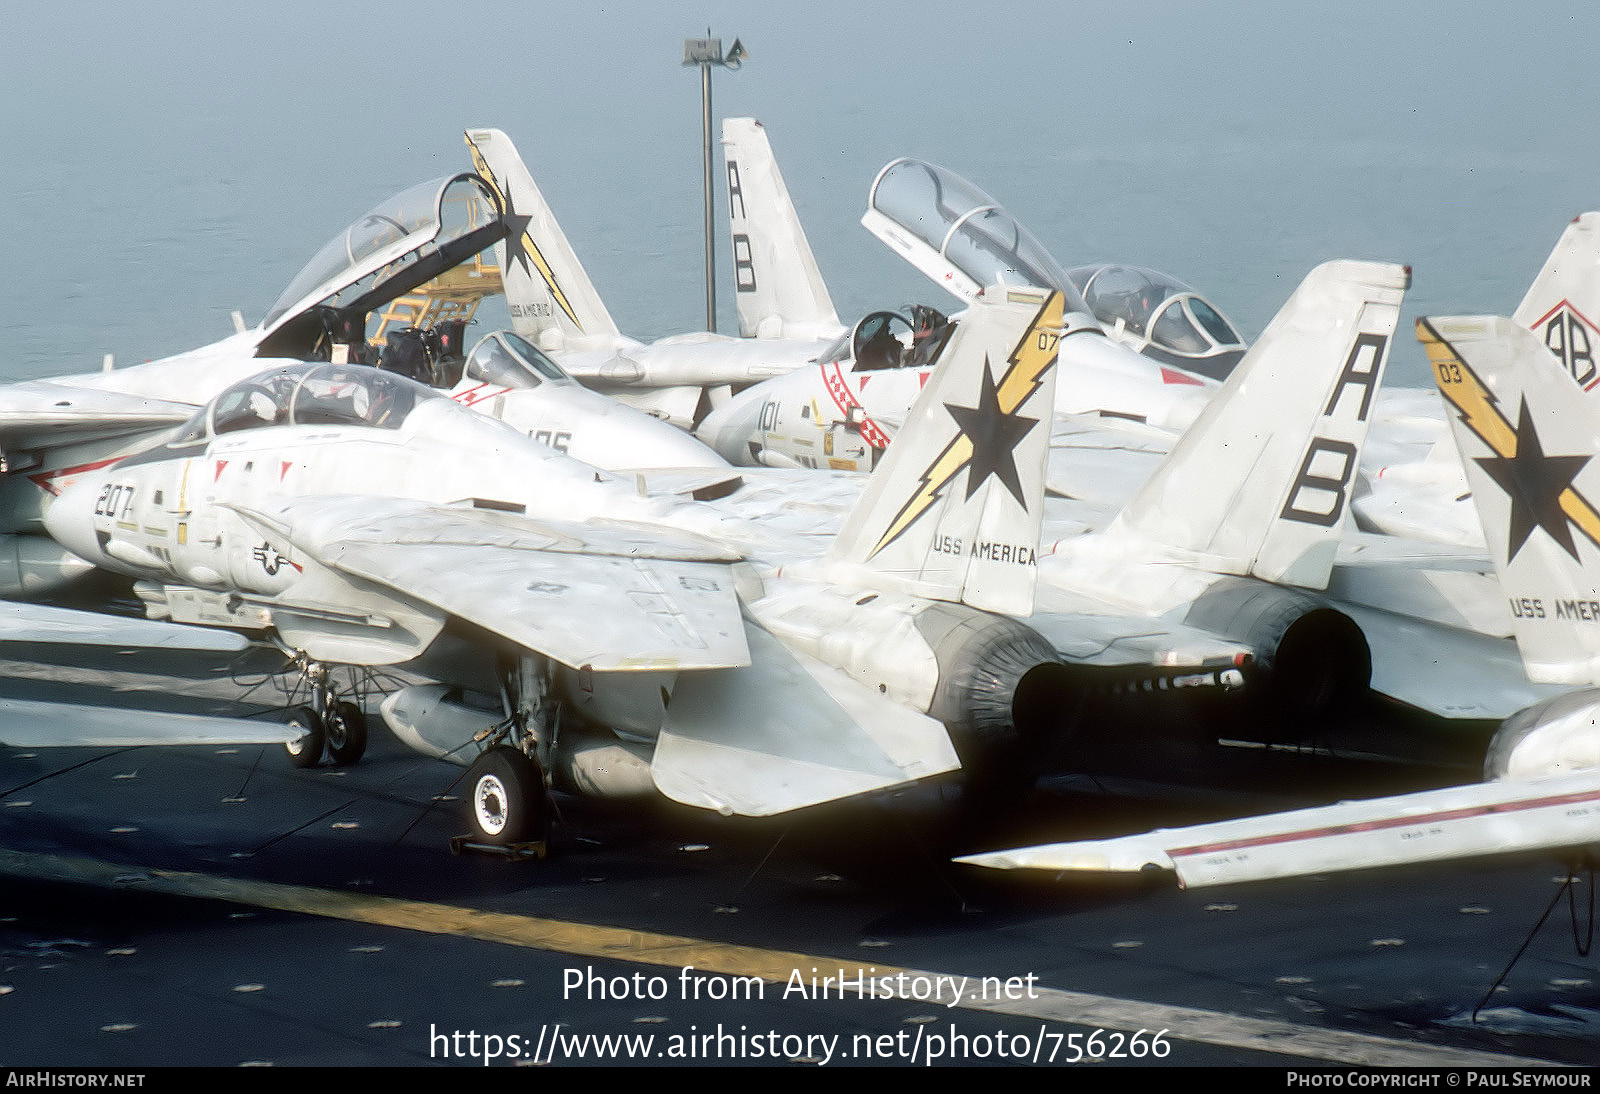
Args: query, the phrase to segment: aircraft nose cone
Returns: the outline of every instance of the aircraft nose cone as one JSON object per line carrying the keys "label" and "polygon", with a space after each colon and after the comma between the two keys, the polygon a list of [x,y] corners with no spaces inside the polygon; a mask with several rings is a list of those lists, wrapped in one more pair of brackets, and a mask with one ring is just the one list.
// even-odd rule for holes
{"label": "aircraft nose cone", "polygon": [[762,403],[759,399],[736,398],[732,401],[712,411],[701,423],[694,434],[700,441],[734,466],[750,466],[754,461],[749,442],[758,439]]}
{"label": "aircraft nose cone", "polygon": [[107,560],[104,545],[96,531],[94,520],[94,507],[105,485],[97,480],[81,480],[67,488],[53,501],[44,515],[45,529],[56,542],[80,557],[98,566],[105,564]]}
{"label": "aircraft nose cone", "polygon": [[648,457],[649,463],[641,463],[640,467],[681,468],[704,468],[710,470],[731,470],[728,461],[692,435],[677,428],[651,420],[658,427],[649,450],[642,454]]}

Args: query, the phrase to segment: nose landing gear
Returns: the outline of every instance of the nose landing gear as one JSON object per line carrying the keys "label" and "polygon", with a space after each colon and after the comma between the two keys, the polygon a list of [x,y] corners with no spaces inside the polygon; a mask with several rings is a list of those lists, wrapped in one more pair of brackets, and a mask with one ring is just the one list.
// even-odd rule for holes
{"label": "nose landing gear", "polygon": [[288,724],[303,729],[303,735],[284,745],[289,760],[296,767],[307,768],[319,765],[325,757],[335,767],[355,764],[364,753],[367,742],[366,717],[358,705],[340,697],[332,685],[330,672],[325,664],[306,659],[303,654],[295,653],[295,665],[310,694],[310,704],[293,706],[289,711]]}

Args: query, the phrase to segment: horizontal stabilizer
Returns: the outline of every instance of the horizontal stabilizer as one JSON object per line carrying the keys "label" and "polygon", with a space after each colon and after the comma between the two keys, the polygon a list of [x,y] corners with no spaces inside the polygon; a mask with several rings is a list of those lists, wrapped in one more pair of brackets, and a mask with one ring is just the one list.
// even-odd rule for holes
{"label": "horizontal stabilizer", "polygon": [[284,724],[241,719],[9,699],[0,699],[0,743],[14,747],[123,747],[181,745],[282,744],[297,738],[302,731]]}
{"label": "horizontal stabilizer", "polygon": [[1497,853],[1565,848],[1600,841],[1600,771],[1559,778],[1472,785],[1096,841],[1073,842],[967,856],[957,861],[1001,869],[1107,872],[1136,872],[1148,869],[1175,870],[1184,888],[1392,865],[1411,864]]}
{"label": "horizontal stabilizer", "polygon": [[16,602],[0,603],[0,643],[124,646],[150,649],[232,653],[244,650],[248,644],[243,637],[235,633],[154,621],[111,616],[98,613]]}
{"label": "horizontal stabilizer", "polygon": [[[1407,705],[1445,718],[1501,720],[1532,704],[1562,693],[1558,685],[1532,683],[1526,676],[1514,645],[1499,637],[1344,601],[1339,608],[1359,625],[1372,654],[1371,690]],[[1412,572],[1404,582],[1421,590],[1445,575]]]}
{"label": "horizontal stabilizer", "polygon": [[754,623],[745,627],[753,661],[748,667],[680,676],[655,750],[651,773],[660,791],[676,801],[729,814],[764,816],[885,789],[957,769],[959,764],[945,728],[937,721],[887,699],[842,672],[786,647]]}

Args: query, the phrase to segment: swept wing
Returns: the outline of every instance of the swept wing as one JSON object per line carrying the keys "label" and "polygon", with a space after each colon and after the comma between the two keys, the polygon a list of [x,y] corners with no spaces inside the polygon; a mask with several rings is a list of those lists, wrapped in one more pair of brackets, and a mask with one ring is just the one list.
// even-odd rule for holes
{"label": "swept wing", "polygon": [[474,624],[571,667],[605,671],[700,669],[749,663],[727,554],[687,533],[674,536],[658,528],[633,527],[621,522],[568,523],[458,508],[407,499],[349,495],[294,499],[238,511],[269,535],[280,536],[327,569],[381,587],[389,597],[424,604]]}

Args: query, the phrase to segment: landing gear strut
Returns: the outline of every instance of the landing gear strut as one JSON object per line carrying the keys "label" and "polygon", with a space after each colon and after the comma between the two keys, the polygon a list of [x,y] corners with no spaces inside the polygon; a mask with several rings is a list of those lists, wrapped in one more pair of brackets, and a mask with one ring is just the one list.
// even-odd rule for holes
{"label": "landing gear strut", "polygon": [[340,698],[333,687],[327,666],[295,653],[295,663],[310,693],[311,704],[292,707],[289,712],[289,726],[303,729],[303,735],[284,745],[290,761],[295,767],[308,768],[321,764],[325,752],[329,761],[338,767],[356,763],[364,753],[367,742],[366,717],[356,704]]}
{"label": "landing gear strut", "polygon": [[527,851],[538,857],[543,857],[553,809],[545,766],[557,727],[557,703],[549,697],[549,667],[544,662],[525,657],[502,667],[500,674],[505,717],[468,773],[467,818],[471,827],[470,843]]}

